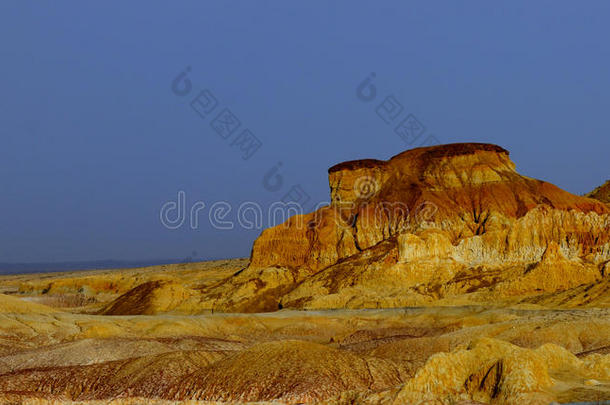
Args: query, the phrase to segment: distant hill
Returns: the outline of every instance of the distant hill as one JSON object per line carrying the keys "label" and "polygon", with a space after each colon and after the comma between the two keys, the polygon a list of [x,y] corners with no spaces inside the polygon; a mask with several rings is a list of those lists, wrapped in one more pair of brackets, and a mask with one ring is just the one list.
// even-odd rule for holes
{"label": "distant hill", "polygon": [[598,187],[594,190],[586,195],[588,197],[593,198],[606,203],[610,203],[610,180],[608,180],[602,185]]}
{"label": "distant hill", "polygon": [[122,260],[110,260],[82,261],[50,262],[22,263],[10,263],[0,262],[0,274],[13,274],[36,273],[82,270],[98,270],[120,268],[132,268],[166,264],[195,262],[213,260],[219,260],[214,258],[206,258],[189,257],[181,259],[174,258],[172,259],[157,259],[135,260],[130,261]]}

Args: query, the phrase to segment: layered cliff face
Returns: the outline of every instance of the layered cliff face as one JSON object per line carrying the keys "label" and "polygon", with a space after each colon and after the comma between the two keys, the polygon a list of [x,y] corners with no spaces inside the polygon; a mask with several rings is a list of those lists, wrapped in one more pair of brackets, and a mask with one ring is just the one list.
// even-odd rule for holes
{"label": "layered cliff face", "polygon": [[387,307],[419,304],[462,294],[495,294],[501,297],[555,292],[602,281],[610,256],[610,207],[598,200],[574,195],[546,182],[529,178],[518,173],[506,150],[496,145],[468,143],[446,145],[408,150],[386,161],[364,160],[341,163],[329,169],[331,204],[309,214],[292,217],[284,224],[265,230],[254,244],[249,267],[212,291],[204,301],[208,307],[223,310],[258,311],[289,307],[298,308]]}
{"label": "layered cliff face", "polygon": [[[592,215],[585,226],[606,226],[600,215],[610,213],[609,208],[598,202],[573,195],[545,182],[524,177],[517,173],[507,151],[497,146],[484,144],[457,144],[410,150],[396,156],[386,162],[369,160],[342,163],[329,169],[329,178],[332,205],[300,218],[293,218],[291,223],[266,230],[255,243],[252,255],[252,267],[279,266],[291,267],[303,266],[318,270],[394,236],[407,233],[414,234],[428,228],[444,230],[453,245],[473,236],[512,230],[510,226],[536,208],[547,207],[557,212],[570,211]],[[570,224],[544,227],[552,232],[575,233],[573,216]],[[537,248],[544,250],[547,239],[558,239],[552,235],[537,235],[531,234],[523,245],[531,246],[530,239],[540,237]],[[602,244],[589,242],[574,235],[582,244],[581,248],[595,250]],[[547,215],[539,215],[530,222],[542,221]],[[607,233],[604,242],[610,241]],[[589,234],[592,229],[582,229]]]}

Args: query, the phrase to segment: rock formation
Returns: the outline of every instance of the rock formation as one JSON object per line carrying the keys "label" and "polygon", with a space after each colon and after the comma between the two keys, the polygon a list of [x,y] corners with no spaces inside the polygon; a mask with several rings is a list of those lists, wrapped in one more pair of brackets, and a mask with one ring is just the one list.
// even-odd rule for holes
{"label": "rock formation", "polygon": [[610,179],[603,184],[603,185],[598,187],[594,190],[586,195],[587,197],[599,200],[608,204],[610,204]]}
{"label": "rock formation", "polygon": [[485,294],[494,294],[499,298],[563,291],[583,285],[600,282],[610,257],[610,207],[595,199],[573,195],[551,184],[518,174],[505,149],[495,145],[467,143],[412,149],[384,161],[367,159],[342,163],[329,168],[331,204],[312,213],[292,217],[285,223],[263,231],[254,244],[249,267],[209,292],[202,305],[209,309],[250,312],[276,310],[280,308],[341,308],[394,307],[419,304],[469,293],[469,300]]}
{"label": "rock formation", "polygon": [[182,304],[195,294],[195,292],[174,281],[166,280],[157,280],[144,283],[122,295],[114,301],[100,313],[107,315],[147,315],[170,311]]}
{"label": "rock formation", "polygon": [[538,404],[542,405],[553,403],[556,398],[551,389],[556,383],[551,376],[568,372],[574,377],[595,384],[594,377],[607,379],[610,375],[609,368],[610,356],[593,355],[581,360],[562,347],[551,344],[542,345],[534,350],[520,348],[508,343],[493,339],[485,338],[474,341],[469,345],[451,353],[439,353],[431,357],[426,364],[400,390],[389,403],[394,404],[419,403],[446,403],[438,398],[452,398],[451,404],[461,400],[465,403],[498,404]]}

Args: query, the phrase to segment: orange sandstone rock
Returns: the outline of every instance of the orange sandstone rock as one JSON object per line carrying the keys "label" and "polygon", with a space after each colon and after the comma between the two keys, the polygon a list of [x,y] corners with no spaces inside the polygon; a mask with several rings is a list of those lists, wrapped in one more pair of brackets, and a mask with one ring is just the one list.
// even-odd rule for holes
{"label": "orange sandstone rock", "polygon": [[[482,289],[506,296],[561,291],[598,280],[602,277],[604,263],[610,260],[610,207],[598,200],[574,195],[546,182],[518,174],[507,150],[495,145],[468,143],[412,149],[395,156],[388,161],[364,160],[341,163],[329,169],[331,204],[312,213],[292,217],[284,224],[265,230],[255,242],[249,267],[214,290],[205,301],[209,307],[229,311],[267,311],[285,307],[301,308],[390,307],[425,303],[444,297]],[[460,288],[455,288],[455,277],[460,277]]]}

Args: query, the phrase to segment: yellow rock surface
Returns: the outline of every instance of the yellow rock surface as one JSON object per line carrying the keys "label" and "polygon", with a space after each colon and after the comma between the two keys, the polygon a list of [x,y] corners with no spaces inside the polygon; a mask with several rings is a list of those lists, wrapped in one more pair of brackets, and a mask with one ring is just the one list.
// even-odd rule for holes
{"label": "yellow rock surface", "polygon": [[15,313],[19,314],[38,313],[49,313],[58,312],[56,309],[35,303],[36,302],[29,302],[28,300],[10,296],[4,294],[0,294],[0,313]]}
{"label": "yellow rock surface", "polygon": [[[511,403],[507,397],[521,398],[524,404],[540,399],[570,401],[586,398],[602,398],[609,393],[610,313],[608,309],[569,310],[486,308],[473,306],[400,309],[322,311],[282,311],[264,314],[244,314],[100,316],[61,312],[45,314],[0,314],[0,395],[10,396],[14,402],[43,400],[132,403],[138,398],[164,398],[168,401],[224,401],[234,403],[275,400],[279,403],[403,403],[396,398],[427,398],[446,403],[450,400],[474,400],[485,403]],[[92,337],[100,329],[103,336]]]}

